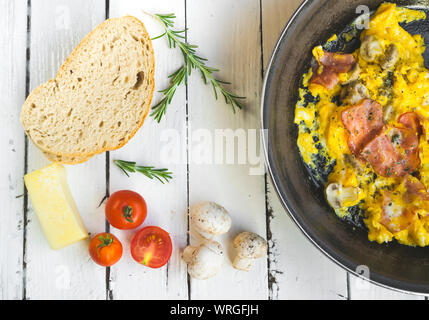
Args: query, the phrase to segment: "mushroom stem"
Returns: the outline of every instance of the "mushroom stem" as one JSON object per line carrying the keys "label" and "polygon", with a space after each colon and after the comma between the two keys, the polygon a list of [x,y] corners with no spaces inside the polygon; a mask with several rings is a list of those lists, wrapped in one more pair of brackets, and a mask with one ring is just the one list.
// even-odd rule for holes
{"label": "mushroom stem", "polygon": [[203,243],[197,247],[191,246],[186,247],[183,252],[182,255],[183,260],[187,263],[188,267],[188,271],[189,275],[193,278],[202,280],[210,278],[214,276],[221,270],[223,263],[223,249],[221,244],[215,241],[208,241]]}
{"label": "mushroom stem", "polygon": [[237,256],[234,259],[233,263],[233,267],[236,269],[246,271],[250,271],[251,268],[254,262],[254,260],[253,258],[249,258]]}
{"label": "mushroom stem", "polygon": [[192,260],[192,256],[194,255],[194,253],[198,248],[199,247],[191,246],[187,246],[184,250],[182,254],[182,257],[185,262],[185,263],[190,264],[188,263]]}

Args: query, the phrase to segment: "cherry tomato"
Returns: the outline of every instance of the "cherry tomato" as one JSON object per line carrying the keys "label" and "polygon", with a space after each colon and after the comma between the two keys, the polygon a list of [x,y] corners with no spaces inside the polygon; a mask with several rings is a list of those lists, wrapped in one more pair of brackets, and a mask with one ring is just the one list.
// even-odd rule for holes
{"label": "cherry tomato", "polygon": [[109,233],[100,233],[93,237],[90,242],[89,247],[89,251],[90,255],[95,262],[100,265],[106,267],[111,266],[118,262],[121,259],[123,250],[121,242],[113,235]]}
{"label": "cherry tomato", "polygon": [[131,253],[133,258],[139,263],[152,268],[159,268],[165,265],[171,257],[172,249],[172,243],[169,234],[161,228],[154,226],[147,226],[140,230],[133,238],[131,244]]}
{"label": "cherry tomato", "polygon": [[116,228],[124,230],[127,229],[133,229],[139,227],[144,221],[147,215],[147,207],[144,198],[135,192],[127,190],[123,190],[114,193],[108,198],[105,209],[106,217],[110,224]]}

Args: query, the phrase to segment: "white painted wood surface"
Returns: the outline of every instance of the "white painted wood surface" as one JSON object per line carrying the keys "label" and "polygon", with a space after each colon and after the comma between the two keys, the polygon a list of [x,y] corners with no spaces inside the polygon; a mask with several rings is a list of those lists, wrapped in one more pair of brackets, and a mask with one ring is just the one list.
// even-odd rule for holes
{"label": "white painted wood surface", "polygon": [[[99,267],[92,262],[87,251],[88,241],[82,241],[75,245],[56,251],[51,250],[41,230],[40,225],[29,201],[27,232],[25,253],[26,271],[26,278],[25,299],[32,299],[102,299],[106,298],[105,277],[105,269]],[[54,77],[59,67],[84,36],[105,19],[105,1],[101,0],[88,1],[84,0],[67,1],[38,0],[31,2],[31,36],[29,70],[30,74],[30,90]],[[71,190],[88,231],[92,234],[104,231],[104,212],[97,210],[97,206],[105,194],[106,187],[105,170],[105,155],[100,155],[84,164],[74,167],[68,166],[67,169]],[[33,144],[29,143],[28,152],[28,172],[38,169],[50,163]]]}
{"label": "white painted wood surface", "polygon": [[[202,84],[199,73],[194,74],[189,83],[188,94],[189,111],[192,137],[190,144],[190,154],[196,154],[198,143],[203,143],[195,132],[199,129],[207,129],[214,136],[216,129],[230,129],[235,130],[241,128],[245,130],[259,128],[259,120],[261,81],[261,65],[259,0],[217,0],[205,1],[203,11],[199,0],[187,0],[187,24],[189,28],[188,37],[189,42],[198,44],[203,57],[208,58],[210,65],[221,70],[220,78],[235,84],[230,88],[239,95],[246,96],[245,108],[234,115],[230,106],[225,105],[223,98],[215,100],[210,86]],[[232,215],[232,227],[228,235],[221,239],[228,258],[220,275],[206,281],[191,280],[191,299],[231,299],[239,297],[245,299],[265,299],[268,293],[266,260],[259,260],[248,273],[235,270],[229,261],[234,253],[231,247],[231,242],[237,234],[243,231],[251,231],[266,237],[265,216],[264,175],[250,176],[248,165],[233,165],[199,164],[192,161],[189,168],[189,195],[191,205],[199,201],[211,200],[223,205]],[[205,26],[207,32],[201,32],[201,26]]]}
{"label": "white painted wood surface", "polygon": [[[0,0],[0,27],[4,30],[0,43],[0,70],[3,76],[0,85],[1,112],[0,145],[4,150],[0,172],[0,299],[304,299],[423,299],[423,297],[403,294],[360,281],[340,268],[323,255],[308,241],[285,213],[267,175],[249,175],[250,165],[224,165],[200,163],[193,157],[207,141],[202,134],[214,135],[216,129],[259,129],[259,113],[263,74],[278,36],[301,0],[89,0]],[[129,244],[134,232],[109,229],[122,240],[125,249],[122,261],[108,269],[97,266],[90,259],[85,241],[59,251],[50,251],[30,204],[23,208],[28,195],[20,196],[24,191],[22,175],[49,163],[29,141],[26,149],[24,135],[19,122],[19,110],[25,98],[26,77],[31,90],[54,76],[60,65],[85,34],[106,18],[130,14],[142,19],[152,37],[161,33],[161,27],[141,10],[151,13],[177,13],[177,28],[188,27],[188,41],[200,45],[198,51],[209,60],[209,65],[220,68],[219,78],[233,82],[231,91],[246,96],[245,109],[234,114],[222,99],[215,100],[210,87],[202,84],[199,74],[195,70],[187,86],[178,90],[164,120],[159,125],[149,117],[140,131],[125,147],[109,154],[100,155],[81,165],[67,167],[71,189],[88,230],[92,235],[105,231],[104,205],[98,206],[106,193],[124,189],[135,190],[144,196],[148,204],[148,217],[144,225],[158,225],[171,233],[174,248],[173,255],[167,266],[157,270],[142,267],[133,261],[129,253]],[[223,272],[207,282],[188,279],[185,265],[180,257],[180,252],[188,244],[188,206],[203,200],[213,200],[225,206],[232,215],[233,225],[231,232],[218,240],[225,246],[226,256]],[[269,259],[260,259],[248,274],[231,268],[230,259],[234,257],[230,242],[237,233],[246,230],[253,231],[269,239],[270,248]],[[153,41],[156,58],[156,91],[167,87],[167,76],[176,70],[183,61],[179,51],[168,49],[165,39]],[[174,180],[164,185],[136,174],[128,178],[111,162],[116,159],[132,160],[144,165],[167,167],[174,173]],[[168,147],[179,145],[179,160]],[[26,63],[27,41],[29,45],[29,59]],[[27,36],[27,10],[29,14],[29,32]],[[191,234],[190,243],[198,242]]]}
{"label": "white painted wood surface", "polygon": [[0,171],[0,192],[1,196],[0,207],[0,216],[1,220],[0,227],[0,299],[18,299],[22,297],[23,285],[23,256],[24,216],[23,211],[24,199],[22,195],[24,190],[23,181],[25,149],[24,135],[20,126],[19,119],[20,108],[25,99],[26,33],[27,1],[23,0],[14,1],[0,0],[0,29],[4,31],[4,35],[0,39],[0,73],[2,77],[0,88],[0,117],[1,121],[0,130],[0,145],[2,152]]}
{"label": "white painted wood surface", "polygon": [[[181,136],[186,134],[186,91],[184,86],[176,92],[173,103],[169,107],[167,117],[159,124],[150,117],[147,118],[142,128],[132,140],[123,148],[111,153],[111,160],[117,159],[135,161],[142,165],[155,165],[159,167],[166,167],[173,172],[174,177],[170,183],[164,185],[159,182],[146,179],[139,174],[135,174],[129,178],[111,163],[110,188],[111,192],[123,189],[130,189],[140,193],[146,200],[148,207],[148,216],[144,225],[157,225],[169,232],[172,238],[174,248],[172,257],[168,264],[160,269],[154,269],[146,268],[133,261],[129,252],[129,244],[135,231],[112,231],[119,236],[125,248],[123,260],[113,267],[111,285],[114,299],[188,299],[186,264],[181,260],[180,249],[185,247],[187,242],[187,163],[162,163],[160,152],[164,146],[162,140],[167,130],[175,132]],[[150,13],[167,13],[174,12],[177,16],[177,28],[185,28],[185,4],[182,0],[171,2],[153,0],[147,1],[128,0],[124,1],[110,1],[110,17],[120,16],[131,14],[141,19],[145,24],[151,36],[155,37],[163,32],[159,23],[143,13],[143,9]],[[153,40],[156,63],[156,92],[168,86],[167,77],[181,66],[183,59],[179,51],[168,49],[165,39]],[[161,96],[156,93],[155,100]]]}

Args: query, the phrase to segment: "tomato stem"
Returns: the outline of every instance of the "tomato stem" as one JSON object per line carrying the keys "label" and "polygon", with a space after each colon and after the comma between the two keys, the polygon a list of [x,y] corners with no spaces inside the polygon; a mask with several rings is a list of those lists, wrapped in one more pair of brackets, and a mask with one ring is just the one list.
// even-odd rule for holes
{"label": "tomato stem", "polygon": [[107,234],[106,237],[104,237],[101,235],[100,234],[99,239],[101,242],[97,247],[97,252],[98,258],[100,255],[100,251],[103,247],[107,247],[112,244],[114,240],[113,237],[110,236],[110,234]]}
{"label": "tomato stem", "polygon": [[128,206],[125,206],[123,210],[123,214],[125,218],[128,222],[133,223],[132,215],[133,211],[132,207],[131,207],[127,205]]}

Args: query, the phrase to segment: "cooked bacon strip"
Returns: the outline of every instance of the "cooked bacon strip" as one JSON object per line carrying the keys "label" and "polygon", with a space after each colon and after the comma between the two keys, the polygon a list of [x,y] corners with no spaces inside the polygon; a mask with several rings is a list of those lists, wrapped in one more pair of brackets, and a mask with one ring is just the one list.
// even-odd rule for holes
{"label": "cooked bacon strip", "polygon": [[418,150],[418,139],[416,133],[409,129],[390,127],[386,127],[385,130],[365,146],[360,155],[371,164],[377,174],[387,177],[394,176],[403,176],[412,172],[419,166],[420,160]]}
{"label": "cooked bacon strip", "polygon": [[323,67],[322,73],[318,74],[319,65],[317,64],[312,66],[313,72],[313,76],[310,82],[321,85],[331,90],[338,84],[339,80],[338,74],[340,73],[349,72],[355,64],[356,62],[355,58],[350,54],[331,53],[331,52],[324,51],[324,55],[320,58],[320,62]]}
{"label": "cooked bacon strip", "polygon": [[409,129],[399,128],[393,127],[387,130],[387,134],[391,142],[394,147],[397,154],[400,159],[400,165],[403,173],[398,168],[398,175],[401,176],[414,171],[420,164],[419,152],[418,145],[419,139],[416,131]]}
{"label": "cooked bacon strip", "polygon": [[389,139],[384,133],[382,133],[379,135],[366,145],[364,149],[362,150],[361,157],[368,161],[372,166],[377,174],[384,176],[391,176],[395,170],[394,165],[400,161],[396,153],[394,148]]}
{"label": "cooked bacon strip", "polygon": [[403,207],[392,200],[392,193],[386,190],[383,194],[383,215],[380,221],[388,230],[394,233],[407,229],[416,219],[416,213],[412,210]]}
{"label": "cooked bacon strip", "polygon": [[403,198],[404,202],[408,203],[412,203],[416,200],[429,201],[429,195],[427,191],[425,186],[416,178],[410,175],[408,175],[405,179],[405,180],[404,184],[407,190],[404,195]]}
{"label": "cooked bacon strip", "polygon": [[382,106],[378,103],[370,99],[364,99],[358,104],[343,111],[342,114],[342,121],[349,133],[348,144],[350,150],[354,155],[358,156],[363,147],[379,134],[383,127],[382,116],[383,118]]}
{"label": "cooked bacon strip", "polygon": [[407,128],[412,130],[415,132],[417,132],[418,136],[422,135],[423,133],[423,128],[421,124],[420,117],[414,112],[408,112],[403,114],[398,118],[398,122],[402,124]]}
{"label": "cooked bacon strip", "polygon": [[[425,208],[429,207],[429,195],[424,185],[416,178],[408,174],[403,180],[403,184],[407,190],[402,195],[397,193],[399,191],[383,191],[383,214],[380,223],[382,224],[392,232],[398,232],[408,228],[415,220],[417,216],[417,209],[425,207]],[[396,201],[400,203],[395,203],[394,194],[396,194]],[[399,195],[400,199],[397,199]]]}
{"label": "cooked bacon strip", "polygon": [[324,50],[324,54],[320,59],[320,63],[325,67],[329,68],[338,73],[342,73],[349,72],[352,68],[356,62],[355,57],[351,54],[347,54],[333,53],[325,51]]}
{"label": "cooked bacon strip", "polygon": [[310,83],[314,84],[318,84],[322,86],[323,86],[329,90],[331,90],[336,86],[339,81],[338,74],[334,71],[328,68],[324,68],[322,72],[322,73],[319,74],[315,73],[314,74],[310,82]]}

